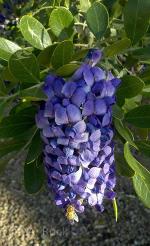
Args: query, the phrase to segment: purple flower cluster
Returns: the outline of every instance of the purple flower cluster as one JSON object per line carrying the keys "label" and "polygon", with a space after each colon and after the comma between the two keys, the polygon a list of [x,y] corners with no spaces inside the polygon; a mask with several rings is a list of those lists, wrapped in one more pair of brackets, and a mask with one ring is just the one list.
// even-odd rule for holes
{"label": "purple flower cluster", "polygon": [[57,205],[65,209],[67,218],[71,221],[77,220],[77,213],[83,213],[86,202],[91,206],[95,206],[98,210],[103,211],[103,199],[114,199],[115,193],[113,190],[116,180],[115,176],[114,155],[112,120],[112,106],[115,102],[115,91],[120,82],[119,78],[114,78],[112,74],[103,70],[99,67],[95,66],[101,57],[101,52],[97,49],[91,49],[84,63],[74,74],[70,80],[66,82],[63,78],[53,75],[48,75],[45,80],[44,91],[48,99],[41,107],[36,117],[37,126],[41,129],[41,135],[44,142],[44,158],[45,168],[48,178],[48,184],[55,194],[55,200]]}

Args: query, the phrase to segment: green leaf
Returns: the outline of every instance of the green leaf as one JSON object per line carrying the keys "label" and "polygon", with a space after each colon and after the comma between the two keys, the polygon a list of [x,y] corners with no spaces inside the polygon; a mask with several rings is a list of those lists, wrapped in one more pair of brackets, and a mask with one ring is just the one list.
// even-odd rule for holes
{"label": "green leaf", "polygon": [[21,82],[28,83],[39,83],[39,79],[40,75],[39,72],[39,68],[36,57],[32,54],[29,52],[25,50],[19,50],[12,55],[9,60],[9,67],[10,71],[16,79],[17,79]]}
{"label": "green leaf", "polygon": [[0,138],[4,138],[15,137],[22,134],[23,133],[27,131],[33,127],[35,123],[35,115],[36,111],[34,107],[29,107],[20,111],[15,114],[11,114],[11,115],[3,119],[0,123]]}
{"label": "green leaf", "polygon": [[117,41],[111,45],[106,47],[104,50],[104,54],[108,57],[112,57],[119,54],[123,52],[125,52],[126,49],[130,47],[131,43],[131,42],[128,38],[124,38],[124,39]]}
{"label": "green leaf", "polygon": [[59,44],[58,45],[55,49],[53,53],[51,61],[52,65],[55,69],[57,69],[66,64],[70,62],[74,52],[74,47],[72,42],[70,41],[64,41]]}
{"label": "green leaf", "polygon": [[126,98],[130,98],[134,97],[139,94],[142,90],[144,86],[144,82],[139,78],[135,76],[127,75],[125,75],[125,76],[121,78],[122,82],[117,91],[117,102],[119,105],[123,103],[121,102]]}
{"label": "green leaf", "polygon": [[134,188],[137,194],[140,199],[144,204],[146,207],[150,208],[150,189],[147,185],[146,182],[144,182],[143,178],[139,175],[135,175],[133,178],[133,182]]}
{"label": "green leaf", "polygon": [[5,80],[12,82],[15,84],[18,83],[17,79],[13,76],[8,67],[9,66],[5,67],[2,73],[2,79]]}
{"label": "green leaf", "polygon": [[125,120],[129,123],[130,123],[135,126],[141,128],[150,128],[150,105],[144,105],[137,107],[134,109],[128,112],[125,116]]}
{"label": "green leaf", "polygon": [[80,0],[79,3],[80,1],[79,6],[80,7],[78,7],[80,11],[84,12],[88,12],[86,11],[90,8],[91,4],[89,0],[84,1],[86,0]]}
{"label": "green leaf", "polygon": [[142,177],[142,178],[149,188],[150,190],[150,172],[142,165],[134,158],[131,152],[129,147],[129,143],[127,142],[124,146],[124,156],[126,160],[130,167],[134,170],[136,174]]}
{"label": "green leaf", "polygon": [[15,52],[21,48],[16,44],[4,38],[0,38],[0,58],[4,60],[8,61],[11,55]]}
{"label": "green leaf", "polygon": [[13,99],[14,98],[9,98],[9,96],[3,99],[0,99],[0,123],[2,119],[7,115],[8,115],[10,109],[12,105]]}
{"label": "green leaf", "polygon": [[26,160],[26,164],[29,164],[37,159],[40,154],[41,156],[42,150],[42,142],[40,134],[40,131],[38,130],[33,137],[31,142],[29,148]]}
{"label": "green leaf", "polygon": [[19,27],[20,27],[21,32],[25,39],[27,41],[34,47],[38,49],[42,50],[48,46],[52,44],[50,37],[47,31],[41,23],[36,19],[35,18],[28,15],[26,15],[21,18]]}
{"label": "green leaf", "polygon": [[80,50],[76,52],[75,53],[72,58],[73,62],[75,59],[77,61],[85,58],[89,51],[89,48],[85,48],[87,49]]}
{"label": "green leaf", "polygon": [[114,106],[113,104],[112,110],[112,114],[114,118],[121,120],[124,118],[124,113],[122,109],[116,104]]}
{"label": "green leaf", "polygon": [[9,140],[1,141],[0,142],[0,156],[1,158],[6,155],[10,153],[15,151],[19,151],[26,143],[26,140],[24,139],[7,139]]}
{"label": "green leaf", "polygon": [[123,110],[126,112],[127,112],[135,108],[140,104],[142,99],[142,95],[138,95],[138,96],[127,99],[126,97],[125,102],[123,106]]}
{"label": "green leaf", "polygon": [[149,67],[145,70],[144,71],[140,76],[140,77],[144,82],[146,85],[150,85],[150,67]]}
{"label": "green leaf", "polygon": [[115,119],[114,122],[115,127],[117,131],[123,138],[124,139],[130,143],[130,144],[136,148],[137,148],[134,142],[134,139],[131,131],[124,125],[123,126],[123,122],[121,120],[117,119]]}
{"label": "green leaf", "polygon": [[87,12],[86,17],[87,24],[92,33],[94,34],[97,39],[101,39],[104,35],[107,29],[109,21],[109,17],[108,12],[105,6],[99,2],[94,2],[90,8],[89,8]]}
{"label": "green leaf", "polygon": [[150,57],[150,46],[142,48],[137,48],[136,50],[132,51],[132,56],[138,59],[143,60],[147,60],[148,59],[149,61]]}
{"label": "green leaf", "polygon": [[43,100],[47,98],[43,91],[42,90],[43,83],[41,83],[23,90],[21,90],[19,96],[24,99],[31,101],[38,101]]}
{"label": "green leaf", "polygon": [[57,45],[58,44],[52,44],[54,45],[49,46],[40,52],[40,54],[38,55],[37,59],[40,65],[46,66],[44,67],[50,66],[51,60],[52,55]]}
{"label": "green leaf", "polygon": [[116,223],[118,220],[118,206],[117,205],[116,198],[114,198],[113,201],[113,205],[115,217]]}
{"label": "green leaf", "polygon": [[133,177],[135,173],[135,172],[128,164],[125,159],[123,155],[119,153],[118,154],[116,150],[115,155],[115,160],[117,173],[122,176],[129,177]]}
{"label": "green leaf", "polygon": [[136,44],[143,36],[146,32],[148,28],[149,24],[150,13],[149,8],[150,10],[150,1],[148,0],[129,0],[126,4],[124,11],[124,22],[125,30],[127,35],[131,40],[132,44]]}
{"label": "green leaf", "polygon": [[40,191],[44,183],[44,175],[43,164],[41,159],[43,158],[39,157],[38,158],[29,164],[25,164],[24,167],[24,183],[26,191],[30,194],[34,194]]}
{"label": "green leaf", "polygon": [[68,10],[64,7],[60,7],[58,8],[53,10],[50,16],[49,23],[49,25],[53,33],[61,40],[68,39],[72,36],[73,32],[73,29],[74,19],[70,11]]}
{"label": "green leaf", "polygon": [[136,144],[140,152],[145,154],[146,155],[150,157],[150,140],[144,140],[146,141],[142,140],[143,141],[138,140],[140,141],[135,141]]}
{"label": "green leaf", "polygon": [[78,69],[80,65],[76,63],[72,63],[64,65],[56,70],[56,73],[60,76],[66,77],[70,76]]}

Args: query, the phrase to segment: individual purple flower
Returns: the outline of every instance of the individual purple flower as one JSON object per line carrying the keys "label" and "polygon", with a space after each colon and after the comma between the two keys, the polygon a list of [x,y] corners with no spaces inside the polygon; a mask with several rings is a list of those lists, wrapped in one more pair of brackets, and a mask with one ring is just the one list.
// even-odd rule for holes
{"label": "individual purple flower", "polygon": [[44,144],[44,159],[45,169],[48,179],[48,186],[52,189],[55,196],[56,205],[60,206],[66,211],[66,215],[70,222],[78,221],[77,213],[83,213],[85,204],[92,206],[102,212],[104,208],[103,204],[106,199],[114,199],[115,194],[113,190],[116,182],[114,159],[113,131],[112,124],[112,106],[115,102],[115,91],[121,80],[117,79],[109,72],[105,71],[96,65],[103,54],[97,49],[91,49],[83,64],[67,82],[58,76],[49,74],[46,78],[43,90],[47,96],[47,100],[39,111],[36,117],[37,126],[41,129],[41,134]]}

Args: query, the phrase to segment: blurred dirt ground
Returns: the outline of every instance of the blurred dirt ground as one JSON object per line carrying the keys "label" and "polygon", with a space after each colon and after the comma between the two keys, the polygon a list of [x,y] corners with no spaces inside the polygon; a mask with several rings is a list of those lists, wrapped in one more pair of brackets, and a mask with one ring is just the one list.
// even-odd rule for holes
{"label": "blurred dirt ground", "polygon": [[144,207],[141,203],[135,196],[133,192],[130,180],[119,179],[117,188],[118,194],[119,219],[117,223],[115,222],[112,205],[107,203],[105,212],[101,214],[93,209],[86,209],[86,213],[80,216],[80,222],[72,226],[68,224],[62,211],[55,206],[50,196],[46,190],[34,196],[27,195],[22,184],[22,165],[18,162],[9,164],[2,176],[0,176],[0,246],[48,246],[57,246],[61,245],[68,246],[99,246],[108,245],[108,246],[141,245],[150,246],[150,211]]}

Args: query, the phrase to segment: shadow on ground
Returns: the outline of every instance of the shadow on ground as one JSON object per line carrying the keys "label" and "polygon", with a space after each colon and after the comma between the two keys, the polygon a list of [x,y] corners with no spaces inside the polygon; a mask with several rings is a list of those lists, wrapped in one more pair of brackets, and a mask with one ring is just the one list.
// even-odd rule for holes
{"label": "shadow on ground", "polygon": [[108,203],[107,208],[103,214],[98,213],[93,209],[87,209],[85,214],[81,215],[80,222],[71,227],[68,223],[62,211],[55,206],[47,191],[43,191],[35,196],[30,196],[25,193],[22,183],[22,165],[18,162],[14,164],[9,164],[4,174],[0,178],[0,246],[24,246],[29,245],[37,246],[46,245],[55,246],[59,245],[82,246],[97,246],[106,245],[110,246],[125,245],[150,245],[150,213],[133,194],[132,188],[129,180],[124,181],[123,179],[119,180],[117,189],[118,193],[119,219],[118,223],[115,222],[112,205]]}

